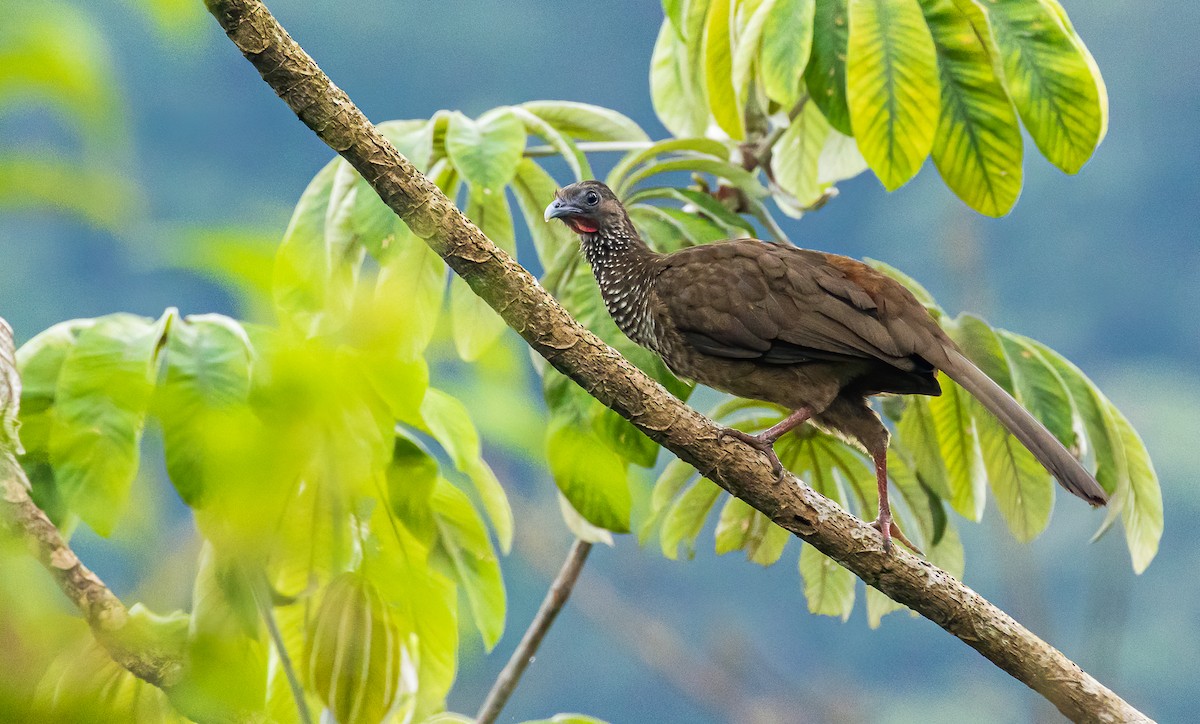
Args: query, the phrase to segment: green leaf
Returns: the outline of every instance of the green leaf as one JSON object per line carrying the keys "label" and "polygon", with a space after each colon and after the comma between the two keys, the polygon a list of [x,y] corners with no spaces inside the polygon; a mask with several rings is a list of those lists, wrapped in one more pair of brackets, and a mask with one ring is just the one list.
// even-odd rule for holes
{"label": "green leaf", "polygon": [[846,0],[815,0],[811,56],[803,76],[811,97],[825,117],[836,130],[847,135],[852,133],[850,115],[847,102],[846,70],[849,30],[849,17]]}
{"label": "green leaf", "polygon": [[1066,173],[1077,173],[1091,156],[1103,136],[1107,99],[1102,100],[1102,84],[1092,59],[1076,35],[1065,27],[1057,8],[1045,0],[1012,0],[1008,2],[980,2],[975,3],[986,15],[988,28],[1001,56],[1004,85],[1026,127],[1044,156]]}
{"label": "green leaf", "polygon": [[593,525],[583,518],[560,491],[558,497],[560,511],[564,521],[568,528],[575,537],[589,543],[602,543],[611,547],[615,544],[611,532]]}
{"label": "green leaf", "polygon": [[718,223],[725,231],[725,238],[738,238],[755,234],[754,226],[749,220],[731,210],[711,194],[693,189],[681,189],[669,187],[652,187],[639,190],[626,199],[626,208],[648,199],[669,199],[683,203],[687,212],[700,215]]}
{"label": "green leaf", "polygon": [[[903,413],[897,425],[898,436],[906,449],[911,452],[913,471],[921,482],[936,492],[939,497],[947,500],[951,498],[949,475],[940,451],[940,445],[937,427],[930,409],[930,400],[924,397],[913,396],[907,399]],[[974,499],[969,510],[974,513]]]}
{"label": "green leaf", "polygon": [[824,555],[812,546],[807,544],[802,546],[799,562],[799,571],[804,583],[804,590],[810,613],[840,617],[844,621],[848,619],[852,611],[855,597],[855,578],[852,573]]}
{"label": "green leaf", "polygon": [[436,388],[429,388],[422,406],[422,417],[427,430],[445,449],[457,468],[470,478],[480,497],[484,509],[496,533],[501,551],[507,553],[511,548],[513,532],[513,516],[507,497],[495,474],[482,458],[478,433],[463,402]]}
{"label": "green leaf", "polygon": [[1016,202],[1022,187],[1022,138],[1016,115],[993,66],[991,56],[969,21],[957,8],[952,0],[920,0],[937,52],[941,94],[940,114],[932,148],[933,159],[942,177],[955,194],[974,209],[988,216],[1004,216]]}
{"label": "green leaf", "polygon": [[[521,106],[517,106],[511,109],[523,122],[528,133],[539,136],[545,140],[555,149],[568,165],[576,181],[593,178],[593,173],[585,155],[579,149],[573,141],[548,122]],[[529,159],[522,159],[523,162]]]}
{"label": "green leaf", "polygon": [[439,467],[437,462],[420,441],[408,434],[398,430],[394,445],[392,459],[386,471],[388,494],[391,510],[416,538],[426,545],[431,545],[437,533],[431,502],[434,489],[439,479]]}
{"label": "green leaf", "polygon": [[649,142],[649,138],[637,123],[619,112],[599,106],[571,101],[529,101],[519,106],[540,118],[565,135],[580,141],[619,142]]}
{"label": "green leaf", "polygon": [[649,514],[646,520],[638,532],[640,545],[644,545],[661,521],[672,502],[682,489],[697,473],[693,467],[676,457],[671,457],[656,480],[652,489]]}
{"label": "green leaf", "polygon": [[378,123],[377,128],[417,169],[426,170],[432,161],[433,149],[434,122],[430,120],[395,120]]}
{"label": "green leaf", "polygon": [[497,558],[483,522],[465,494],[443,479],[434,488],[432,501],[438,534],[438,549],[448,560],[455,580],[465,593],[476,625],[488,651],[495,646],[503,631],[506,607],[505,590]]}
{"label": "green leaf", "polygon": [[446,151],[453,165],[468,183],[491,191],[499,191],[511,180],[522,157],[525,148],[526,136],[525,126],[512,110],[504,107],[487,112],[474,121],[459,112],[451,114],[445,138]]}
{"label": "green leaf", "polygon": [[992,489],[998,507],[1012,533],[1019,541],[1026,543],[1037,537],[1048,525],[1054,497],[1053,484],[1049,474],[1033,455],[1002,426],[976,403],[976,427],[986,467],[988,482]]}
{"label": "green leaf", "polygon": [[1125,416],[1110,404],[1110,408],[1125,454],[1129,479],[1129,493],[1122,506],[1122,520],[1134,570],[1138,575],[1145,570],[1157,553],[1163,530],[1163,504],[1158,478],[1142,441]]}
{"label": "green leaf", "polygon": [[529,720],[521,724],[608,724],[604,721],[587,715],[568,713],[557,714],[548,719],[536,720]]}
{"label": "green leaf", "polygon": [[664,556],[673,560],[677,559],[680,543],[685,544],[687,557],[694,556],[695,542],[705,523],[709,513],[723,491],[716,485],[707,479],[701,478],[690,486],[672,503],[665,516],[660,536],[661,548]]}
{"label": "green leaf", "polygon": [[331,239],[326,236],[326,222],[331,210],[331,195],[340,169],[346,167],[344,160],[336,159],[323,168],[309,184],[296,206],[277,254],[274,273],[273,299],[282,319],[307,337],[342,323],[351,308],[355,279],[363,254],[362,249],[350,246],[350,237]]}
{"label": "green leaf", "polygon": [[[376,283],[375,295],[376,309],[381,325],[390,331],[395,342],[395,354],[401,360],[414,360],[422,354],[432,339],[441,310],[448,275],[443,260],[422,240],[397,219],[395,225],[391,251],[382,263]],[[391,312],[390,316],[384,317],[385,312]]]}
{"label": "green leaf", "polygon": [[734,0],[731,6],[731,25],[733,52],[731,78],[739,108],[747,108],[747,118],[750,112],[748,108],[752,100],[752,90],[755,80],[754,71],[760,55],[761,43],[767,19],[776,0]]}
{"label": "green leaf", "polygon": [[553,198],[558,186],[554,179],[535,162],[530,159],[522,159],[512,183],[512,190],[520,208],[543,268],[547,268],[556,254],[578,244],[566,224],[544,222],[544,210]]}
{"label": "green leaf", "polygon": [[942,379],[942,396],[930,398],[927,404],[937,437],[938,453],[943,461],[949,493],[948,501],[954,509],[964,516],[976,521],[981,519],[985,502],[985,488],[987,479],[974,418],[972,414],[972,399],[969,394],[950,379]]}
{"label": "green leaf", "polygon": [[632,173],[624,179],[619,189],[618,196],[624,196],[637,184],[657,174],[680,172],[692,172],[707,173],[730,182],[753,198],[764,198],[768,192],[758,181],[755,175],[732,163],[714,158],[698,157],[684,157],[651,163]]}
{"label": "green leaf", "polygon": [[192,597],[193,604],[187,639],[185,677],[169,691],[172,703],[190,718],[199,721],[237,721],[261,711],[266,701],[268,651],[250,581],[245,572],[231,561],[220,559],[209,543],[202,549]]}
{"label": "green leaf", "polygon": [[140,440],[157,375],[159,349],[176,312],[170,310],[158,321],[122,314],[99,318],[93,326],[83,331],[63,363],[59,379],[49,449],[57,485],[71,509],[102,536],[108,536],[121,512],[138,469]]}
{"label": "green leaf", "polygon": [[847,96],[852,128],[863,156],[889,191],[895,190],[915,176],[932,147],[936,127],[939,92],[937,57],[931,36],[916,0],[849,0],[850,25],[846,72]]}
{"label": "green leaf", "polygon": [[769,9],[761,41],[760,67],[763,85],[767,96],[785,109],[792,109],[800,99],[803,89],[803,74],[808,63],[813,41],[815,0],[776,0]]}
{"label": "green leaf", "polygon": [[674,135],[680,137],[702,136],[708,124],[709,115],[704,96],[704,90],[696,68],[688,62],[687,46],[673,30],[669,22],[665,20],[660,29],[651,60],[650,80],[652,105],[660,121]]}
{"label": "green leaf", "polygon": [[734,0],[711,0],[705,23],[703,51],[706,95],[709,109],[718,125],[734,140],[742,140],[745,136],[742,108],[732,77],[733,51],[732,27],[734,21],[733,6]]}
{"label": "green leaf", "polygon": [[[507,328],[503,319],[456,274],[452,281],[450,300],[455,346],[460,357],[467,362],[477,360],[497,342]],[[507,200],[503,192],[472,186],[466,214],[486,235],[505,251],[515,255],[515,236],[512,219]]]}
{"label": "green leaf", "polygon": [[1074,423],[1074,412],[1070,396],[1060,376],[1044,359],[1035,347],[1023,336],[1001,331],[997,335],[1004,350],[1005,357],[1012,375],[1016,400],[1055,435],[1068,450],[1080,450]]}
{"label": "green leaf", "polygon": [[[722,142],[705,138],[676,138],[657,142],[644,149],[629,152],[617,162],[607,177],[606,184],[614,190],[631,186],[626,180],[630,173],[639,166],[655,159],[659,156],[674,153],[686,154],[690,156],[709,157],[723,161],[728,161],[730,157],[729,148]],[[617,194],[623,199],[627,199],[629,194]]]}
{"label": "green leaf", "polygon": [[213,468],[208,461],[225,450],[226,435],[237,430],[231,423],[235,408],[244,408],[250,389],[250,368],[252,352],[245,332],[236,321],[219,315],[188,316],[174,323],[167,341],[166,375],[162,386],[157,390],[154,408],[162,428],[167,471],[179,495],[189,506],[198,507],[203,504]]}
{"label": "green leaf", "polygon": [[82,332],[94,325],[95,319],[78,319],[57,324],[38,334],[23,345],[16,353],[16,366],[21,379],[20,414],[20,439],[27,453],[48,451],[53,406],[57,392],[62,365]]}
{"label": "green leaf", "polygon": [[832,129],[815,104],[806,104],[803,110],[791,123],[772,149],[771,166],[776,183],[802,207],[810,206],[822,197],[828,185],[819,180],[819,160],[826,141]]}
{"label": "green leaf", "polygon": [[547,432],[546,451],[549,466],[559,488],[575,510],[587,521],[601,528],[620,533],[629,532],[632,506],[632,497],[627,479],[626,464],[622,458],[602,444],[593,433],[582,430],[571,420],[557,415],[552,418]]}

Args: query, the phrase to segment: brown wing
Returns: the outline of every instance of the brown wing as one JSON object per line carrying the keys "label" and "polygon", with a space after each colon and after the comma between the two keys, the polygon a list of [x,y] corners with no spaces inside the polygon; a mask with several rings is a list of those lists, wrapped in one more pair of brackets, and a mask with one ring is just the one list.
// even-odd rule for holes
{"label": "brown wing", "polygon": [[659,296],[678,331],[697,349],[712,356],[759,361],[770,364],[795,364],[810,361],[877,360],[904,371],[926,372],[945,356],[945,344],[951,344],[917,300],[898,283],[853,259],[754,240],[740,240],[685,249],[668,257],[657,282]]}

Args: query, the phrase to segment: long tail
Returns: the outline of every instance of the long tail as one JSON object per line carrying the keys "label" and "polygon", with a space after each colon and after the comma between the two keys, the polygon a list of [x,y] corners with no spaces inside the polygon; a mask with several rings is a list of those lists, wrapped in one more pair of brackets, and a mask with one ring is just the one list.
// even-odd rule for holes
{"label": "long tail", "polygon": [[1042,464],[1066,490],[1094,506],[1107,504],[1107,495],[1094,478],[1039,421],[1017,403],[1015,399],[957,350],[948,349],[948,364],[942,367],[944,372],[981,402]]}

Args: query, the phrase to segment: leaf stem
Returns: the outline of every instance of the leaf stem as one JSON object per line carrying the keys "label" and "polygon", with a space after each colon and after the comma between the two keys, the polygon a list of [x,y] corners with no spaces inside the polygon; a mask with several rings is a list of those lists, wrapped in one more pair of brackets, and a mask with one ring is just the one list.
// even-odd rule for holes
{"label": "leaf stem", "polygon": [[476,724],[493,724],[518,684],[525,670],[532,661],[540,644],[570,595],[592,546],[589,542],[577,539],[572,546],[562,566],[553,581],[537,613],[514,652],[494,683],[476,717]]}

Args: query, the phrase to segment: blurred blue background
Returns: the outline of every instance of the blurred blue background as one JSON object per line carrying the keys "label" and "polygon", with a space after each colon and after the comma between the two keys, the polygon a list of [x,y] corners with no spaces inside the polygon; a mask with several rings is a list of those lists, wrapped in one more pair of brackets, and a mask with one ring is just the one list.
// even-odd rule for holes
{"label": "blurred blue background", "polygon": [[[1145,439],[1161,477],[1167,518],[1161,553],[1145,574],[1133,576],[1119,530],[1088,546],[1102,515],[1068,501],[1057,509],[1049,530],[1029,547],[1016,543],[991,508],[981,524],[959,522],[967,553],[966,581],[1152,717],[1165,721],[1189,721],[1200,708],[1194,663],[1200,660],[1200,499],[1194,443],[1200,433],[1200,276],[1197,114],[1200,92],[1190,28],[1200,27],[1200,7],[1183,2],[1073,1],[1065,6],[1105,74],[1111,103],[1111,128],[1095,157],[1076,178],[1058,173],[1026,142],[1026,188],[1014,212],[1000,221],[980,218],[951,196],[929,163],[917,180],[890,196],[869,174],[846,183],[830,205],[784,228],[802,246],[885,260],[919,279],[951,311],[969,310],[1055,347],[1082,367],[1129,417]],[[157,317],[165,307],[255,317],[221,281],[194,270],[210,254],[268,258],[304,185],[332,155],[267,88],[210,19],[177,2],[155,17],[130,0],[79,1],[53,10],[107,43],[79,49],[110,60],[115,98],[80,117],[64,116],[35,95],[0,110],[0,150],[79,157],[94,182],[75,187],[70,173],[53,187],[61,196],[88,195],[92,208],[28,208],[10,195],[0,207],[0,315],[11,321],[20,343],[58,320],[127,310]],[[848,623],[807,614],[792,554],[770,570],[713,554],[705,537],[694,561],[674,564],[627,536],[614,549],[597,548],[573,599],[504,714],[503,722],[578,710],[615,722],[1023,722],[1057,717],[1040,698],[925,620],[894,614],[873,632],[859,608]],[[327,3],[275,0],[269,5],[292,34],[373,120],[425,118],[443,107],[475,114],[497,105],[544,98],[585,101],[618,109],[662,137],[647,94],[648,61],[662,15],[658,4],[625,0],[602,3],[437,3],[373,0]],[[534,611],[569,542],[551,495],[553,483],[530,464],[497,449],[489,456],[518,502],[518,545],[504,566],[511,593],[508,632],[490,657],[469,636],[450,708],[473,713]],[[138,484],[133,523],[111,542],[78,533],[78,550],[119,593],[163,609],[187,605],[193,544],[187,512],[153,473]],[[103,117],[104,133],[86,128]]]}

